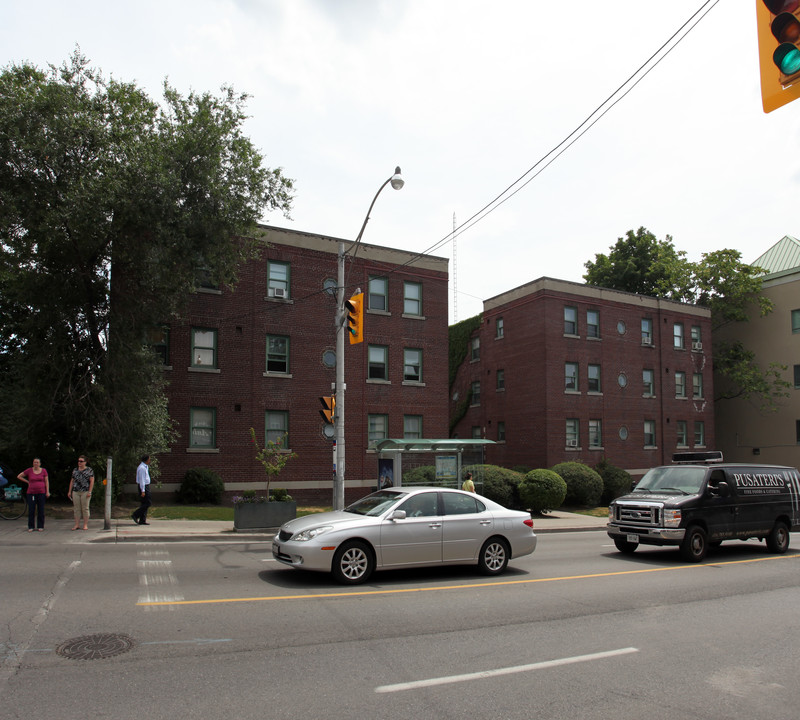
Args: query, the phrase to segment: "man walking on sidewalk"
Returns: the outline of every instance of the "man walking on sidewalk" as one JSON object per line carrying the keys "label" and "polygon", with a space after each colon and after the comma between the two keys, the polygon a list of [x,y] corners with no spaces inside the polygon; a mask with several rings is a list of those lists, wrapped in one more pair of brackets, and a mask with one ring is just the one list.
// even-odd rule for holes
{"label": "man walking on sidewalk", "polygon": [[134,522],[141,525],[150,525],[147,521],[147,511],[151,504],[149,465],[150,459],[150,455],[142,455],[140,464],[137,469],[136,479],[140,494],[140,506],[131,516]]}

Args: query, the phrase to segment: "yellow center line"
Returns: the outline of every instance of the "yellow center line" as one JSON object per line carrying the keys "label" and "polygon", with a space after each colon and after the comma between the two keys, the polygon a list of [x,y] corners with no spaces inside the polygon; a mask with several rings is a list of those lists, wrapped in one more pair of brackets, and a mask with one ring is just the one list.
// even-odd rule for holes
{"label": "yellow center line", "polygon": [[311,594],[233,598],[141,602],[137,602],[136,606],[165,606],[274,601],[293,600],[315,600],[329,598],[335,598],[446,591],[491,587],[589,579],[670,571],[717,568],[725,566],[800,558],[800,554],[793,554],[706,564],[693,564],[579,575],[476,583],[417,588],[399,588],[380,590],[368,590]]}

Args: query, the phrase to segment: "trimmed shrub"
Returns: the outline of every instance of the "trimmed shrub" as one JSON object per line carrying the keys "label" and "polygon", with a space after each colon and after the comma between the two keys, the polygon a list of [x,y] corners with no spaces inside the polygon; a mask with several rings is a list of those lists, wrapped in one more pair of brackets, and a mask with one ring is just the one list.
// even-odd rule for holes
{"label": "trimmed shrub", "polygon": [[590,467],[584,464],[576,462],[563,462],[553,467],[552,471],[562,477],[568,487],[564,502],[565,505],[594,507],[598,506],[603,492],[603,481],[600,475]]}
{"label": "trimmed shrub", "polygon": [[603,481],[603,492],[601,498],[601,504],[607,505],[616,498],[630,492],[632,485],[632,477],[627,471],[614,465],[603,459],[596,465],[594,469],[601,477]]}
{"label": "trimmed shrub", "polygon": [[435,466],[419,466],[411,469],[407,472],[403,473],[403,485],[436,485]]}
{"label": "trimmed shrub", "polygon": [[466,466],[462,468],[462,477],[467,471],[472,473],[477,492],[485,497],[498,503],[508,508],[517,508],[521,506],[518,491],[518,487],[523,477],[520,473],[494,465],[479,465]]}
{"label": "trimmed shrub", "polygon": [[215,472],[206,468],[193,468],[186,471],[177,495],[178,502],[185,504],[220,504],[224,490],[224,485],[220,476]]}
{"label": "trimmed shrub", "polygon": [[519,494],[522,504],[533,512],[538,513],[558,508],[563,503],[567,493],[567,485],[563,478],[553,471],[545,469],[536,469],[527,473],[519,484]]}

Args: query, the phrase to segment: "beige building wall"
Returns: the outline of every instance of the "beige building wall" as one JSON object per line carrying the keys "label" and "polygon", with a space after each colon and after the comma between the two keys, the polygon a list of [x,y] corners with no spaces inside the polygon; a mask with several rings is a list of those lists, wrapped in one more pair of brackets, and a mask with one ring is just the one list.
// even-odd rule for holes
{"label": "beige building wall", "polygon": [[717,402],[715,407],[717,448],[722,451],[726,460],[734,462],[754,462],[795,466],[800,466],[800,447],[797,424],[800,420],[800,389],[794,386],[794,365],[800,365],[800,332],[792,332],[792,310],[800,310],[800,268],[765,276],[762,291],[774,304],[774,311],[762,319],[755,312],[747,323],[736,323],[719,331],[719,338],[739,338],[746,348],[755,352],[758,366],[765,370],[772,362],[787,366],[781,376],[791,384],[788,397],[778,401],[778,410],[773,412],[762,410],[760,398],[725,400]]}

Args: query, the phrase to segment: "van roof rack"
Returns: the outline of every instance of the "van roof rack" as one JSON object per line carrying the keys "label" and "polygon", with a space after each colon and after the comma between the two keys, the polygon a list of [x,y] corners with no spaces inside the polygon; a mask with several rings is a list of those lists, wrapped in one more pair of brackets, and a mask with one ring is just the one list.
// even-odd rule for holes
{"label": "van roof rack", "polygon": [[721,451],[700,451],[690,452],[678,452],[673,454],[672,458],[672,462],[678,464],[706,464],[719,463],[723,462],[723,456]]}

